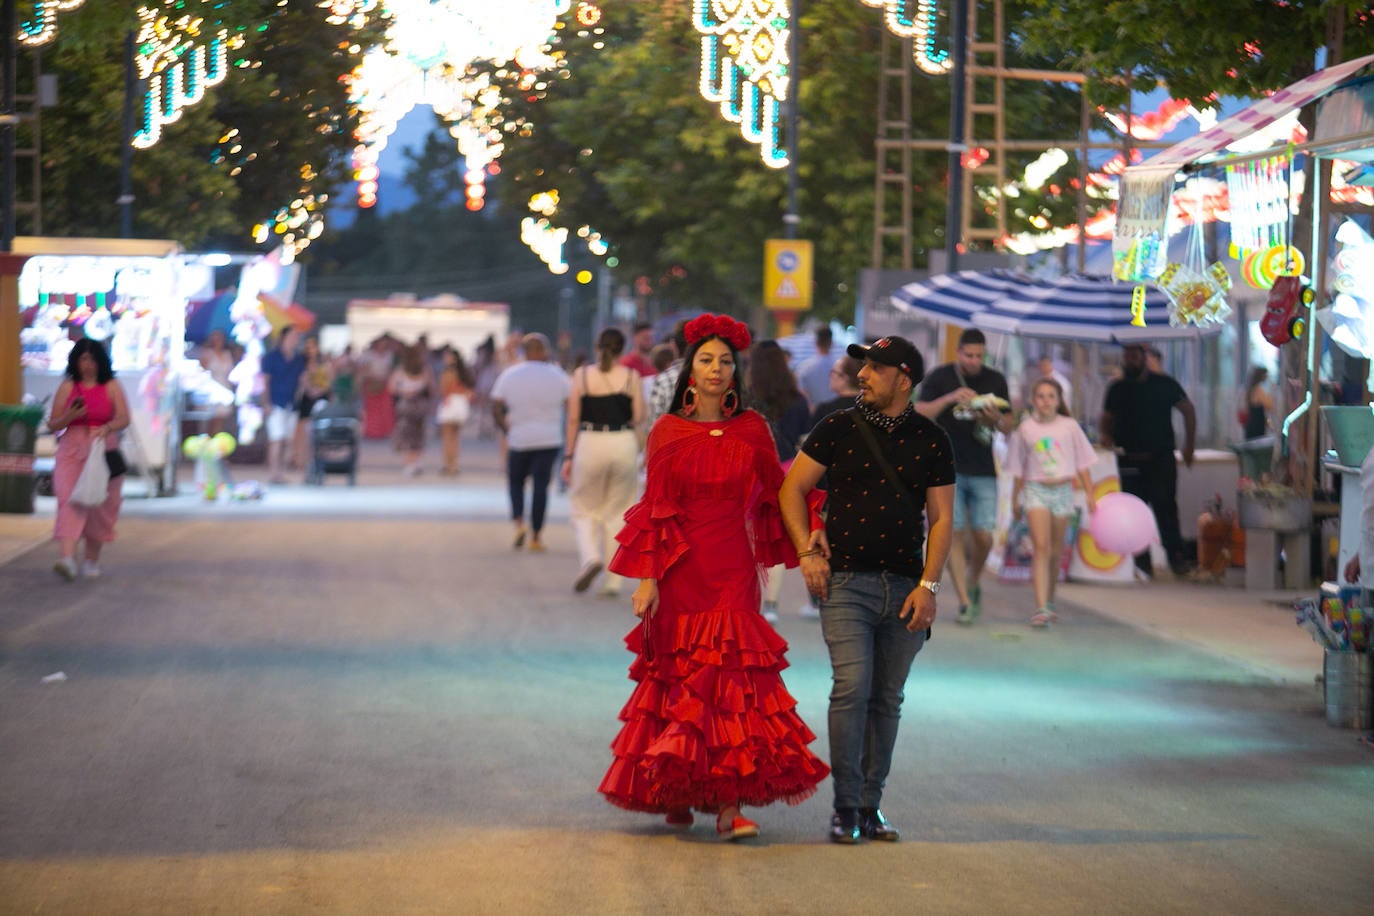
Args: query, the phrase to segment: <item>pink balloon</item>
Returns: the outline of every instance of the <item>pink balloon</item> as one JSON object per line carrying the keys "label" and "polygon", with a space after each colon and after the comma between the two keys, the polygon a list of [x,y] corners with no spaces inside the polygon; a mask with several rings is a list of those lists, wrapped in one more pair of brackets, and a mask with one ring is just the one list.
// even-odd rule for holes
{"label": "pink balloon", "polygon": [[1137,496],[1123,492],[1110,492],[1098,499],[1096,509],[1089,518],[1088,531],[1099,548],[1107,552],[1128,555],[1139,553],[1158,540],[1156,521],[1149,506]]}

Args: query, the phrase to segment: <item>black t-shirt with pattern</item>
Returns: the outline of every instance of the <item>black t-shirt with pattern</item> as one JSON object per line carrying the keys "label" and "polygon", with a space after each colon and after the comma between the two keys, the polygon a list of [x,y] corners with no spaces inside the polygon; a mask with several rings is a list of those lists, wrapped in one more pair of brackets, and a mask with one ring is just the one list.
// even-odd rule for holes
{"label": "black t-shirt with pattern", "polygon": [[955,484],[954,458],[947,434],[936,424],[918,414],[911,414],[891,432],[873,431],[888,460],[907,487],[915,503],[915,516],[909,516],[903,501],[855,425],[853,409],[832,413],[817,425],[802,447],[802,452],[827,468],[828,493],[826,531],[832,554],[830,564],[833,571],[889,571],[918,578],[923,571],[924,513],[927,488]]}

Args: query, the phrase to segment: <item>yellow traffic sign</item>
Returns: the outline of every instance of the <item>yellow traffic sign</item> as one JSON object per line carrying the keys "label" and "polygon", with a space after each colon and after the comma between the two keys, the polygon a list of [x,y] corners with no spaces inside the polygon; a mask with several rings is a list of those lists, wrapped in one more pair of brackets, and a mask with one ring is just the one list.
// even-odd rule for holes
{"label": "yellow traffic sign", "polygon": [[808,310],[812,308],[813,262],[813,243],[808,240],[782,239],[765,239],[764,287],[763,304],[766,308],[776,310]]}

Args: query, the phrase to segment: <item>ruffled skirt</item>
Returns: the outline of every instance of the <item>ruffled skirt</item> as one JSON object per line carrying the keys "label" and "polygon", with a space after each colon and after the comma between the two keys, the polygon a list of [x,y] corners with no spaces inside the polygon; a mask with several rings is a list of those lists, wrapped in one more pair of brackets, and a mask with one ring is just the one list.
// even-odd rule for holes
{"label": "ruffled skirt", "polygon": [[610,746],[615,758],[599,788],[611,803],[630,810],[659,813],[691,807],[712,812],[731,805],[763,806],[779,800],[795,805],[813,794],[830,769],[806,747],[816,737],[795,711],[796,701],[785,689],[780,673],[785,666],[786,643],[762,618],[755,605],[747,610],[710,610],[675,614],[661,601],[658,613],[626,636],[627,647],[637,655],[629,675],[638,684],[619,715],[624,726]]}

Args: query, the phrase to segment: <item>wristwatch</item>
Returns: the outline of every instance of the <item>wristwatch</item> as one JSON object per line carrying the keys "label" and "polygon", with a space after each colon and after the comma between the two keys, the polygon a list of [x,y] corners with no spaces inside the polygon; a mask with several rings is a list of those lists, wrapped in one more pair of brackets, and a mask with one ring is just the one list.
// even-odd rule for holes
{"label": "wristwatch", "polygon": [[941,583],[937,581],[921,579],[918,584],[918,587],[926,588],[933,596],[939,593]]}

